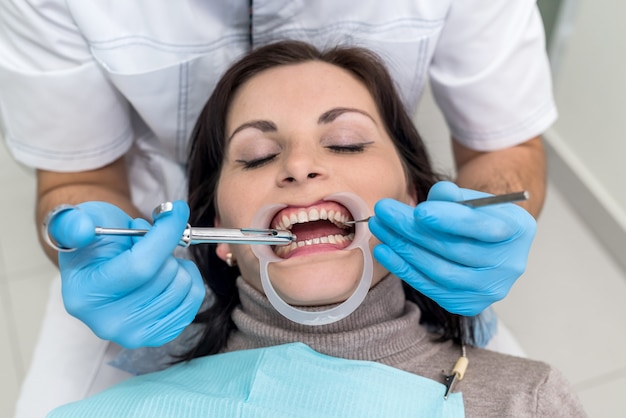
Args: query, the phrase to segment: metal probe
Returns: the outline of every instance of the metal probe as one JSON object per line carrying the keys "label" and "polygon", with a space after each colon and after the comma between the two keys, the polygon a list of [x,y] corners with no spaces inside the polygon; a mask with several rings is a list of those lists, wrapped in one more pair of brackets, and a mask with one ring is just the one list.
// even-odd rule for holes
{"label": "metal probe", "polygon": [[[519,191],[521,192],[516,192],[505,194],[490,196],[479,198],[460,201],[456,201],[456,203],[475,208],[484,206],[528,200],[530,196],[529,191]],[[343,224],[350,225],[363,222],[367,222],[370,218],[370,217],[363,219],[343,222]]]}

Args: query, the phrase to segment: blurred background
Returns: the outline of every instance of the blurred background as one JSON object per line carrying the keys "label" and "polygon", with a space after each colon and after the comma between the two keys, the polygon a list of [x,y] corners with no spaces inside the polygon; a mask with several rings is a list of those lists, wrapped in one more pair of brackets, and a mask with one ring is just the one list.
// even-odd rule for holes
{"label": "blurred background", "polygon": [[[626,12],[626,2],[609,0],[539,0],[548,38],[547,46],[553,68],[555,93],[560,116],[558,121],[545,135],[549,159],[549,191],[526,273],[516,284],[507,298],[494,306],[502,320],[514,334],[530,358],[546,361],[560,369],[573,385],[591,417],[626,417],[626,263],[626,166],[621,159],[626,155],[626,116],[622,115],[626,93],[626,28],[622,22]],[[30,362],[55,269],[45,257],[37,242],[34,221],[35,182],[33,172],[14,163],[2,142],[0,149],[0,359],[0,417],[11,417],[19,388]],[[415,120],[437,158],[434,163],[441,169],[451,171],[450,151],[439,138],[449,135],[428,90]]]}

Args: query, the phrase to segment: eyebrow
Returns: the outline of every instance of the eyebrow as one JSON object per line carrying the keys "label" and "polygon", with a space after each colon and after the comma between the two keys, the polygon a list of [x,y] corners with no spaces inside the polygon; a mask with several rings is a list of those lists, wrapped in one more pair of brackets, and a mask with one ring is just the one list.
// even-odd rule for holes
{"label": "eyebrow", "polygon": [[353,112],[361,114],[369,118],[373,122],[377,125],[377,124],[373,117],[366,112],[362,110],[354,108],[348,108],[341,107],[337,108],[334,108],[323,113],[318,119],[318,124],[325,124],[333,122],[337,118],[343,114]]}
{"label": "eyebrow", "polygon": [[[373,117],[366,112],[355,108],[347,108],[341,107],[331,109],[323,113],[318,119],[318,124],[327,124],[332,122],[342,115],[346,113],[352,112],[361,114],[369,118],[375,124],[377,124]],[[235,129],[228,139],[229,141],[239,132],[248,128],[253,128],[263,132],[276,132],[278,129],[275,123],[267,120],[257,120],[244,123]]]}
{"label": "eyebrow", "polygon": [[245,129],[249,128],[253,128],[261,131],[262,132],[273,132],[277,131],[277,127],[275,123],[265,120],[258,120],[256,121],[246,122],[235,129],[228,139],[229,141],[239,132]]}

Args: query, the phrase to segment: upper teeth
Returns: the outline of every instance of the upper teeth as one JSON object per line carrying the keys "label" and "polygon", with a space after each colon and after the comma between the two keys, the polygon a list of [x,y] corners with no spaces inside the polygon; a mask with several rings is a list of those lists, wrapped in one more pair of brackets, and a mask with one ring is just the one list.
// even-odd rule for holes
{"label": "upper teeth", "polygon": [[307,211],[305,210],[300,210],[297,214],[293,212],[290,216],[284,215],[278,224],[277,223],[276,229],[286,230],[291,229],[291,226],[295,224],[321,220],[328,220],[341,227],[345,226],[344,223],[350,219],[348,216],[338,211],[330,210],[328,211],[323,208],[319,210],[314,208]]}

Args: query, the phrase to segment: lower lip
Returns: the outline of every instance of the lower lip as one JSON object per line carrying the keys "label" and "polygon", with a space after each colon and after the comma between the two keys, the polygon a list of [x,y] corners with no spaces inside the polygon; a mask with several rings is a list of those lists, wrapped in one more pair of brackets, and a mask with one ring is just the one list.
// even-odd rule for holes
{"label": "lower lip", "polygon": [[318,244],[299,247],[290,252],[286,256],[280,257],[286,259],[314,254],[325,252],[338,251],[342,250],[349,246],[351,242],[348,241],[343,244]]}

